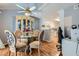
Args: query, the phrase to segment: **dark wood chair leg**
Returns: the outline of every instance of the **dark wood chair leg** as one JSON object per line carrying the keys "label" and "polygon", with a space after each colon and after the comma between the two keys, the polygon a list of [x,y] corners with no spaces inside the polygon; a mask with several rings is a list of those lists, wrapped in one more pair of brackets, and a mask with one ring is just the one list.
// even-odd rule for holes
{"label": "dark wood chair leg", "polygon": [[60,51],[60,55],[58,56],[63,56],[62,51]]}
{"label": "dark wood chair leg", "polygon": [[9,51],[9,57],[11,55],[11,51]]}
{"label": "dark wood chair leg", "polygon": [[17,56],[17,52],[15,52],[15,56]]}

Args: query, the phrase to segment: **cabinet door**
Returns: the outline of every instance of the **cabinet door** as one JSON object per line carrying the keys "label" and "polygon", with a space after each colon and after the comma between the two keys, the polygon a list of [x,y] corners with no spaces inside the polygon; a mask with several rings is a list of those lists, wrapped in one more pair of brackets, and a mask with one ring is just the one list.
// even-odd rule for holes
{"label": "cabinet door", "polygon": [[26,19],[23,19],[23,24],[22,22],[23,26],[23,30],[25,33],[26,27]]}
{"label": "cabinet door", "polygon": [[17,25],[19,30],[21,30],[21,19],[18,19]]}
{"label": "cabinet door", "polygon": [[25,30],[26,26],[26,22],[27,18],[26,16],[16,16],[16,30],[26,31]]}
{"label": "cabinet door", "polygon": [[21,30],[21,17],[17,16],[16,17],[16,30]]}

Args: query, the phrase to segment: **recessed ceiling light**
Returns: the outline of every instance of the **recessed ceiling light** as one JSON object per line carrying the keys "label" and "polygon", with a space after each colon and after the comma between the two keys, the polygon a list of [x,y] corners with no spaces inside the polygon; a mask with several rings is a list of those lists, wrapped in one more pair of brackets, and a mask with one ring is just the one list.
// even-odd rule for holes
{"label": "recessed ceiling light", "polygon": [[26,16],[30,16],[30,13],[25,13]]}
{"label": "recessed ceiling light", "polygon": [[58,19],[56,19],[56,21],[61,21]]}

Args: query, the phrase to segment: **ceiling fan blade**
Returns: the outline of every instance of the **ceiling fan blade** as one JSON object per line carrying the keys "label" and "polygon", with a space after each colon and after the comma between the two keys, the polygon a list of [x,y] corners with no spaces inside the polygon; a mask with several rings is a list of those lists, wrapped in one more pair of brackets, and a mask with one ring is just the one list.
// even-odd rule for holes
{"label": "ceiling fan blade", "polygon": [[36,17],[40,17],[40,12],[32,12],[31,15]]}
{"label": "ceiling fan blade", "polygon": [[38,10],[42,10],[43,8],[47,6],[47,3],[44,4],[38,8]]}
{"label": "ceiling fan blade", "polygon": [[32,14],[37,15],[37,13],[36,12],[32,12]]}
{"label": "ceiling fan blade", "polygon": [[36,7],[34,6],[29,9],[30,10],[32,11],[36,9]]}
{"label": "ceiling fan blade", "polygon": [[18,13],[22,13],[26,11],[24,11],[18,11]]}
{"label": "ceiling fan blade", "polygon": [[16,5],[16,6],[24,10],[25,10],[25,8],[17,4]]}

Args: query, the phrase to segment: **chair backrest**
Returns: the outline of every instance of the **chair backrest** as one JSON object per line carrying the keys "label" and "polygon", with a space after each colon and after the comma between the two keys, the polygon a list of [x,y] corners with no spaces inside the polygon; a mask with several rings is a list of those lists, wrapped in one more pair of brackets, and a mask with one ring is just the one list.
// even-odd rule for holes
{"label": "chair backrest", "polygon": [[38,40],[43,41],[44,31],[40,31],[38,38]]}
{"label": "chair backrest", "polygon": [[35,35],[39,35],[39,30],[34,30],[33,33]]}
{"label": "chair backrest", "polygon": [[4,33],[6,34],[7,38],[7,42],[9,45],[9,46],[13,45],[12,46],[14,45],[15,47],[15,38],[13,34],[13,32],[12,34],[9,30],[5,30]]}
{"label": "chair backrest", "polygon": [[16,38],[20,38],[22,34],[23,33],[19,30],[16,30],[15,34]]}
{"label": "chair backrest", "polygon": [[49,41],[53,38],[53,34],[52,36],[51,32],[52,34],[51,30],[44,30],[44,41],[48,42]]}

